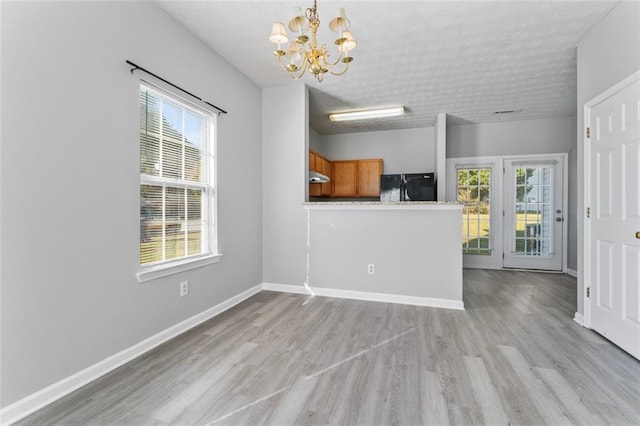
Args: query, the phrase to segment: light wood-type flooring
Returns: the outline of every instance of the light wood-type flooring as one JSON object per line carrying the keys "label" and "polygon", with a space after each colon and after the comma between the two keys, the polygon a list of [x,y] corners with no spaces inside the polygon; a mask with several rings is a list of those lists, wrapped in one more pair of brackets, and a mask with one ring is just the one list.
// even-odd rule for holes
{"label": "light wood-type flooring", "polygon": [[519,424],[532,425],[591,424],[640,424],[640,363],[595,333],[572,321],[576,307],[576,280],[568,275],[503,271],[464,270],[464,311],[263,292],[24,419],[18,424],[139,425],[317,425]]}

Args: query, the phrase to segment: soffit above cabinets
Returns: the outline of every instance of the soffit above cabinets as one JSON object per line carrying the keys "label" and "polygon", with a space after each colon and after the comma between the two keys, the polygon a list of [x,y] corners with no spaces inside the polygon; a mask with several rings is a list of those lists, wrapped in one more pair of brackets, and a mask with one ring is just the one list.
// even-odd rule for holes
{"label": "soffit above cabinets", "polygon": [[[473,1],[455,2],[433,1],[351,1],[336,2],[319,0],[318,7],[321,23],[318,41],[332,47],[332,32],[326,27],[338,7],[344,7],[351,22],[352,33],[358,42],[349,71],[343,76],[327,76],[322,84],[305,75],[302,79],[310,88],[310,124],[320,134],[330,134],[433,126],[437,112],[448,113],[447,124],[479,123],[570,116],[576,113],[576,44],[620,2],[614,1]],[[290,76],[281,69],[272,53],[274,46],[268,39],[272,23],[288,20],[292,6],[311,7],[312,0],[286,1],[158,1],[160,6],[260,87],[273,87],[292,83]],[[405,116],[355,122],[333,123],[327,118],[330,112],[402,105],[408,109]],[[493,114],[505,110],[520,111],[512,114]]]}

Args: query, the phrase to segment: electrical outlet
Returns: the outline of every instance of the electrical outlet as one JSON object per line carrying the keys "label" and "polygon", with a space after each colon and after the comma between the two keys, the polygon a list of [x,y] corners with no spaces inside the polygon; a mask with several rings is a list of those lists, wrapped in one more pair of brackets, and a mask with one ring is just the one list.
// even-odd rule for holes
{"label": "electrical outlet", "polygon": [[184,296],[188,295],[189,289],[189,285],[188,281],[185,281],[180,283],[180,297],[184,297]]}
{"label": "electrical outlet", "polygon": [[368,264],[368,274],[373,275],[375,274],[375,265],[373,264]]}

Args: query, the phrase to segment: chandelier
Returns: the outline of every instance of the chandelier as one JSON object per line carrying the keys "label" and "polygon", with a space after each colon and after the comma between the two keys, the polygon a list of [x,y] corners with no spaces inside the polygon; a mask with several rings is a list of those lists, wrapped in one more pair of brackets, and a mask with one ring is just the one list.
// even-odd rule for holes
{"label": "chandelier", "polygon": [[[357,45],[349,30],[350,22],[346,17],[344,9],[339,7],[337,15],[329,24],[329,28],[338,34],[335,44],[337,45],[337,59],[331,60],[331,54],[324,43],[318,47],[317,40],[317,32],[320,22],[317,10],[317,0],[314,0],[313,7],[307,8],[304,16],[300,7],[295,7],[293,17],[288,24],[289,30],[293,33],[291,42],[287,35],[284,24],[279,22],[273,24],[269,40],[277,44],[277,48],[274,52],[282,68],[289,73],[292,79],[297,80],[308,70],[319,82],[323,81],[324,75],[328,72],[334,75],[342,75],[346,73],[352,60],[350,53]],[[282,44],[289,43],[286,51],[282,49]],[[333,71],[337,67],[341,67],[340,71]]]}

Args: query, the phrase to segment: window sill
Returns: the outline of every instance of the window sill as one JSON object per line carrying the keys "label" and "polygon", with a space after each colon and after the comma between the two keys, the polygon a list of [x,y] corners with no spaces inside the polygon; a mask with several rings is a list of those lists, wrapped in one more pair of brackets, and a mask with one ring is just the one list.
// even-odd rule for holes
{"label": "window sill", "polygon": [[215,254],[196,258],[194,259],[185,259],[152,267],[142,269],[135,275],[140,283],[171,275],[211,264],[219,262],[222,257],[222,254]]}

